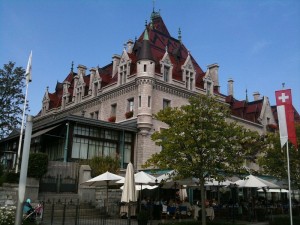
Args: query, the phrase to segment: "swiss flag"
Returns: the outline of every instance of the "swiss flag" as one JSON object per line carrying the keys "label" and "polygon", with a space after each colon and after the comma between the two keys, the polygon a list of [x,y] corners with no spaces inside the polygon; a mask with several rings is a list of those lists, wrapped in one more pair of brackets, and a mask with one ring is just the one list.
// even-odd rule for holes
{"label": "swiss flag", "polygon": [[279,125],[281,147],[283,147],[286,143],[289,140],[295,147],[297,150],[297,141],[294,123],[294,112],[293,108],[292,101],[291,89],[287,89],[285,90],[275,91],[277,109]]}

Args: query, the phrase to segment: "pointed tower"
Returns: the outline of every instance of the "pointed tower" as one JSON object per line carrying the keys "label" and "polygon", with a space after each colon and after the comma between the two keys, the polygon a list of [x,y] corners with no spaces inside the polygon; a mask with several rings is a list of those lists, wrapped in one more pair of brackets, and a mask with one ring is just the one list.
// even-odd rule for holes
{"label": "pointed tower", "polygon": [[137,65],[137,74],[138,96],[138,109],[137,120],[138,118],[137,124],[139,131],[141,135],[147,135],[152,127],[152,94],[154,81],[155,67],[155,63],[152,55],[148,33],[147,28],[145,28],[143,40],[138,56]]}

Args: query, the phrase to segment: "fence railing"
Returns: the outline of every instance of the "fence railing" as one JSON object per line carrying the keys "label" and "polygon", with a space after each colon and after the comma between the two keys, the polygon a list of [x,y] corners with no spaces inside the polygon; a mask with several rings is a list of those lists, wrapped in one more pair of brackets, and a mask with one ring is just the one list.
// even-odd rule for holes
{"label": "fence railing", "polygon": [[[128,216],[128,208],[117,204],[106,207],[96,207],[88,203],[81,204],[72,202],[54,202],[50,203],[44,203],[44,210],[42,220],[42,225],[138,225],[135,212],[136,206],[130,206],[131,217]],[[150,217],[148,224],[152,224],[152,218]]]}

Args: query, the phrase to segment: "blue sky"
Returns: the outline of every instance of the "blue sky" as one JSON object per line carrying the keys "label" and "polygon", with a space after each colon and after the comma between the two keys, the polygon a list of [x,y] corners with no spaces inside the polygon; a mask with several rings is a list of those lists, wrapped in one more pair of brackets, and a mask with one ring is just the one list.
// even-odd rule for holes
{"label": "blue sky", "polygon": [[[206,70],[208,64],[219,63],[219,76],[222,93],[227,94],[227,82],[229,78],[234,78],[234,96],[240,100],[245,99],[245,92],[247,88],[249,100],[253,99],[252,93],[258,91],[262,95],[270,97],[271,105],[275,105],[275,91],[281,89],[284,82],[286,88],[292,88],[294,106],[300,113],[300,1],[295,0],[155,0],[155,9],[160,11],[162,17],[171,35],[177,38],[178,28],[182,30],[182,40],[202,69]],[[41,102],[47,86],[50,92],[54,91],[57,81],[62,82],[69,72],[73,60],[76,68],[78,64],[82,64],[90,68],[98,65],[102,67],[110,63],[113,54],[121,54],[125,42],[129,39],[133,40],[143,32],[145,20],[149,20],[153,7],[153,0],[43,0],[0,0],[0,25],[1,29],[0,42],[0,66],[10,61],[15,61],[17,66],[26,67],[30,51],[33,50],[32,69],[32,82],[29,86],[28,95],[31,116],[37,114],[41,108]]]}

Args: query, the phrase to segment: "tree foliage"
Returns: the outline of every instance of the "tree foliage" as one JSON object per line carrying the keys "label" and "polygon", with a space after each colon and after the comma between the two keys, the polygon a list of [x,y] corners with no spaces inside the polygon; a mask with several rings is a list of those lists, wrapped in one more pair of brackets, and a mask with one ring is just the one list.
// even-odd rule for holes
{"label": "tree foliage", "polygon": [[[199,186],[201,191],[202,203],[204,209],[204,175],[207,174],[220,180],[224,179],[224,174],[220,171],[226,171],[227,175],[240,172],[246,159],[253,159],[259,145],[264,144],[258,133],[246,129],[231,120],[230,115],[229,107],[210,96],[199,95],[189,99],[189,104],[176,108],[167,108],[157,113],[155,118],[167,124],[170,128],[157,131],[152,135],[152,139],[158,145],[162,147],[161,152],[155,154],[145,163],[144,167],[157,167],[163,169],[172,169],[176,170],[180,178],[194,177],[199,179]],[[202,224],[205,224],[205,215],[202,215]]]}
{"label": "tree foliage", "polygon": [[[259,165],[264,169],[264,173],[271,175],[281,180],[288,180],[287,167],[287,154],[286,145],[281,149],[279,133],[278,133],[268,135],[268,142],[272,143],[271,147],[263,151],[261,156],[258,160]],[[295,189],[300,189],[300,150],[297,151],[293,145],[289,143],[289,150],[290,172],[291,182]],[[296,125],[297,140],[300,144],[300,125]]]}
{"label": "tree foliage", "polygon": [[28,168],[27,176],[29,177],[33,177],[38,179],[42,178],[43,175],[47,173],[48,169],[48,155],[45,153],[30,153],[29,157]]}
{"label": "tree foliage", "polygon": [[0,111],[0,139],[8,135],[13,129],[17,127],[21,124],[21,120],[22,110],[24,102],[25,97],[22,91],[25,85],[24,80],[25,74],[25,70],[21,67],[15,67],[15,63],[10,61],[7,65],[5,63],[3,69],[0,69],[0,106],[1,104]]}
{"label": "tree foliage", "polygon": [[109,156],[97,156],[91,159],[80,163],[83,164],[87,164],[91,167],[92,171],[91,172],[91,176],[94,177],[99,175],[107,171],[111,172],[112,173],[118,173],[120,166],[120,162],[118,158],[113,158]]}

